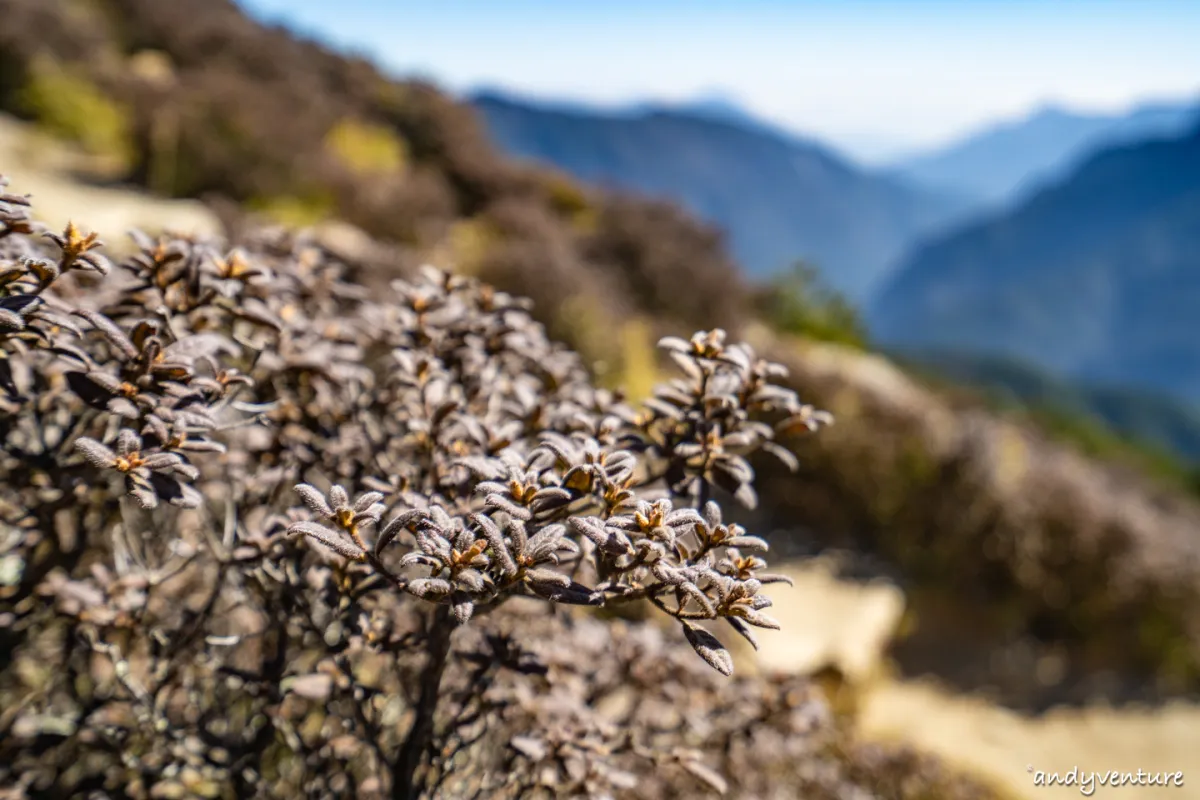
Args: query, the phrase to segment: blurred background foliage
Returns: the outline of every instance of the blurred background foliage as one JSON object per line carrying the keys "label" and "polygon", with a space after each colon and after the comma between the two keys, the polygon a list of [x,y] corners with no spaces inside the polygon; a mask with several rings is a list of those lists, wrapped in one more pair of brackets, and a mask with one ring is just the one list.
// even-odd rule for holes
{"label": "blurred background foliage", "polygon": [[22,113],[37,120],[48,134],[81,146],[88,153],[110,162],[118,170],[126,167],[133,154],[129,115],[125,109],[82,74],[65,68],[49,57],[40,57],[28,64],[27,81],[15,91],[16,108]]}
{"label": "blurred background foliage", "polygon": [[791,269],[772,279],[756,293],[755,302],[756,308],[762,319],[779,331],[816,340],[837,343],[865,350],[869,345],[866,327],[858,312],[849,301],[838,292],[824,285],[816,266],[798,261]]}

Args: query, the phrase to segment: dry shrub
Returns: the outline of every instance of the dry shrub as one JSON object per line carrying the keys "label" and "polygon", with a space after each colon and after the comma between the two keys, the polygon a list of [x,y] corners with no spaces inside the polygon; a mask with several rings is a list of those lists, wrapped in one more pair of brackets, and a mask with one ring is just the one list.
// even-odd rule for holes
{"label": "dry shrub", "polygon": [[[777,432],[816,429],[825,417],[774,383],[781,371],[716,330],[660,342],[684,374],[635,408],[592,385],[576,354],[550,341],[522,301],[479,282],[426,268],[419,277],[371,293],[345,279],[347,267],[309,239],[262,231],[233,248],[223,241],[135,235],[138,250],[115,275],[96,238],[71,225],[61,234],[44,232],[29,218],[27,198],[0,193],[0,543],[0,779],[11,797],[417,797],[682,797],[715,790],[747,797],[988,797],[987,791],[921,760],[878,759],[856,748],[803,679],[729,678],[734,661],[716,636],[779,627],[767,613],[765,541],[722,519],[714,488],[751,507],[756,497],[746,455],[765,450],[791,465],[795,458],[774,441]],[[675,628],[598,619],[576,609],[646,604]]]}

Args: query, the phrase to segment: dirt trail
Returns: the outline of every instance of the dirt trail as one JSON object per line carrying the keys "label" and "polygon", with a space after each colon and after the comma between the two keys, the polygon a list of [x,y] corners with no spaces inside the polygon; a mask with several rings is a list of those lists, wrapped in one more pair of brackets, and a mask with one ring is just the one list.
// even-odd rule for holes
{"label": "dirt trail", "polygon": [[1018,797],[1032,800],[1087,796],[1080,786],[1035,786],[1036,771],[1065,775],[1075,767],[1080,774],[1118,772],[1183,773],[1183,786],[1093,786],[1093,797],[1125,797],[1135,800],[1147,797],[1200,798],[1200,706],[1181,702],[1157,709],[1116,709],[1105,707],[1054,710],[1038,718],[1020,714],[983,699],[957,694],[931,682],[890,678],[881,655],[903,612],[903,593],[887,583],[855,584],[835,579],[830,566],[819,561],[782,570],[795,579],[796,587],[770,586],[774,612],[784,629],[761,637],[760,662],[762,668],[807,671],[835,665],[857,686],[858,731],[867,740],[906,742],[984,777]]}
{"label": "dirt trail", "polygon": [[37,220],[59,229],[72,217],[82,220],[117,252],[127,246],[127,232],[132,228],[142,228],[149,231],[169,229],[199,233],[215,233],[220,231],[220,224],[214,215],[200,202],[156,198],[132,189],[86,185],[72,174],[72,170],[86,160],[71,148],[49,140],[35,132],[31,126],[6,115],[0,115],[0,173],[10,179],[9,192],[32,195]]}

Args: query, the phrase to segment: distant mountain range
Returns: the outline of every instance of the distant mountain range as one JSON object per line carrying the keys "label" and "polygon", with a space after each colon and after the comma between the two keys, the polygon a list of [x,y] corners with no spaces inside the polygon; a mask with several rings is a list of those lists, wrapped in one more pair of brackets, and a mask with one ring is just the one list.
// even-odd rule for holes
{"label": "distant mountain range", "polygon": [[939,237],[916,249],[883,287],[867,311],[872,332],[885,345],[913,350],[934,349],[1017,358],[1071,379],[1162,392],[1187,402],[1200,403],[1200,124],[1191,133],[1173,138],[1109,147],[1085,160],[1070,176],[1035,193],[1024,203]]}
{"label": "distant mountain range", "polygon": [[765,122],[741,105],[735,96],[719,92],[708,92],[689,100],[679,102],[647,101],[633,104],[627,107],[627,112],[632,114],[662,112],[683,114],[764,130],[771,130],[777,134],[781,132]]}
{"label": "distant mountain range", "polygon": [[[732,251],[752,276],[764,277],[801,258],[818,266],[825,282],[863,307],[874,339],[883,346],[910,353],[937,351],[942,364],[970,365],[972,379],[991,376],[1018,389],[1056,380],[1055,394],[1078,390],[1085,400],[1071,401],[1122,429],[1155,441],[1188,440],[1182,450],[1194,457],[1193,418],[1172,411],[1169,435],[1147,425],[1140,409],[1167,408],[1170,402],[1200,403],[1200,115],[1188,104],[1146,106],[1125,117],[1099,117],[1048,109],[1018,124],[1003,126],[891,176],[857,167],[823,144],[779,130],[751,116],[725,97],[682,106],[647,103],[615,109],[540,103],[486,91],[471,98],[493,139],[510,154],[555,165],[586,181],[674,200],[726,230]],[[916,181],[932,182],[936,163],[945,171],[942,188],[977,193],[975,198],[913,188]],[[1038,378],[1012,379],[1014,363]],[[1086,389],[1082,386],[1127,387],[1131,390]],[[1141,401],[1156,394],[1171,400]]]}
{"label": "distant mountain range", "polygon": [[554,165],[585,181],[673,200],[725,230],[732,253],[752,276],[766,276],[804,258],[818,266],[827,282],[853,300],[863,301],[914,242],[949,225],[967,204],[953,194],[912,188],[902,181],[859,168],[821,144],[795,136],[758,121],[728,102],[681,108],[654,104],[613,111],[535,102],[489,90],[470,97],[495,142],[510,155]]}
{"label": "distant mountain range", "polygon": [[1200,121],[1200,101],[1148,104],[1122,114],[1087,114],[1049,105],[1023,119],[995,125],[931,152],[904,159],[890,167],[896,177],[927,188],[974,198],[983,206],[996,206],[1018,201],[1031,190],[1063,177],[1090,155],[1104,148],[1154,137],[1180,135]]}

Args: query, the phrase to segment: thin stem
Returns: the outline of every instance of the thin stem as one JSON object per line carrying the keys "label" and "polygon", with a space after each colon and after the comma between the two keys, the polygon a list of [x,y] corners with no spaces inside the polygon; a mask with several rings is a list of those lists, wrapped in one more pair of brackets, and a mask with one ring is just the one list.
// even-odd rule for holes
{"label": "thin stem", "polygon": [[710,487],[708,479],[704,475],[700,475],[697,479],[699,483],[696,504],[697,509],[703,511],[710,498]]}
{"label": "thin stem", "polygon": [[414,800],[421,795],[415,779],[417,770],[431,746],[434,729],[434,720],[440,695],[442,678],[449,659],[452,635],[457,624],[448,605],[439,605],[430,621],[427,640],[427,660],[420,679],[420,691],[415,717],[392,771],[392,797],[396,800]]}

